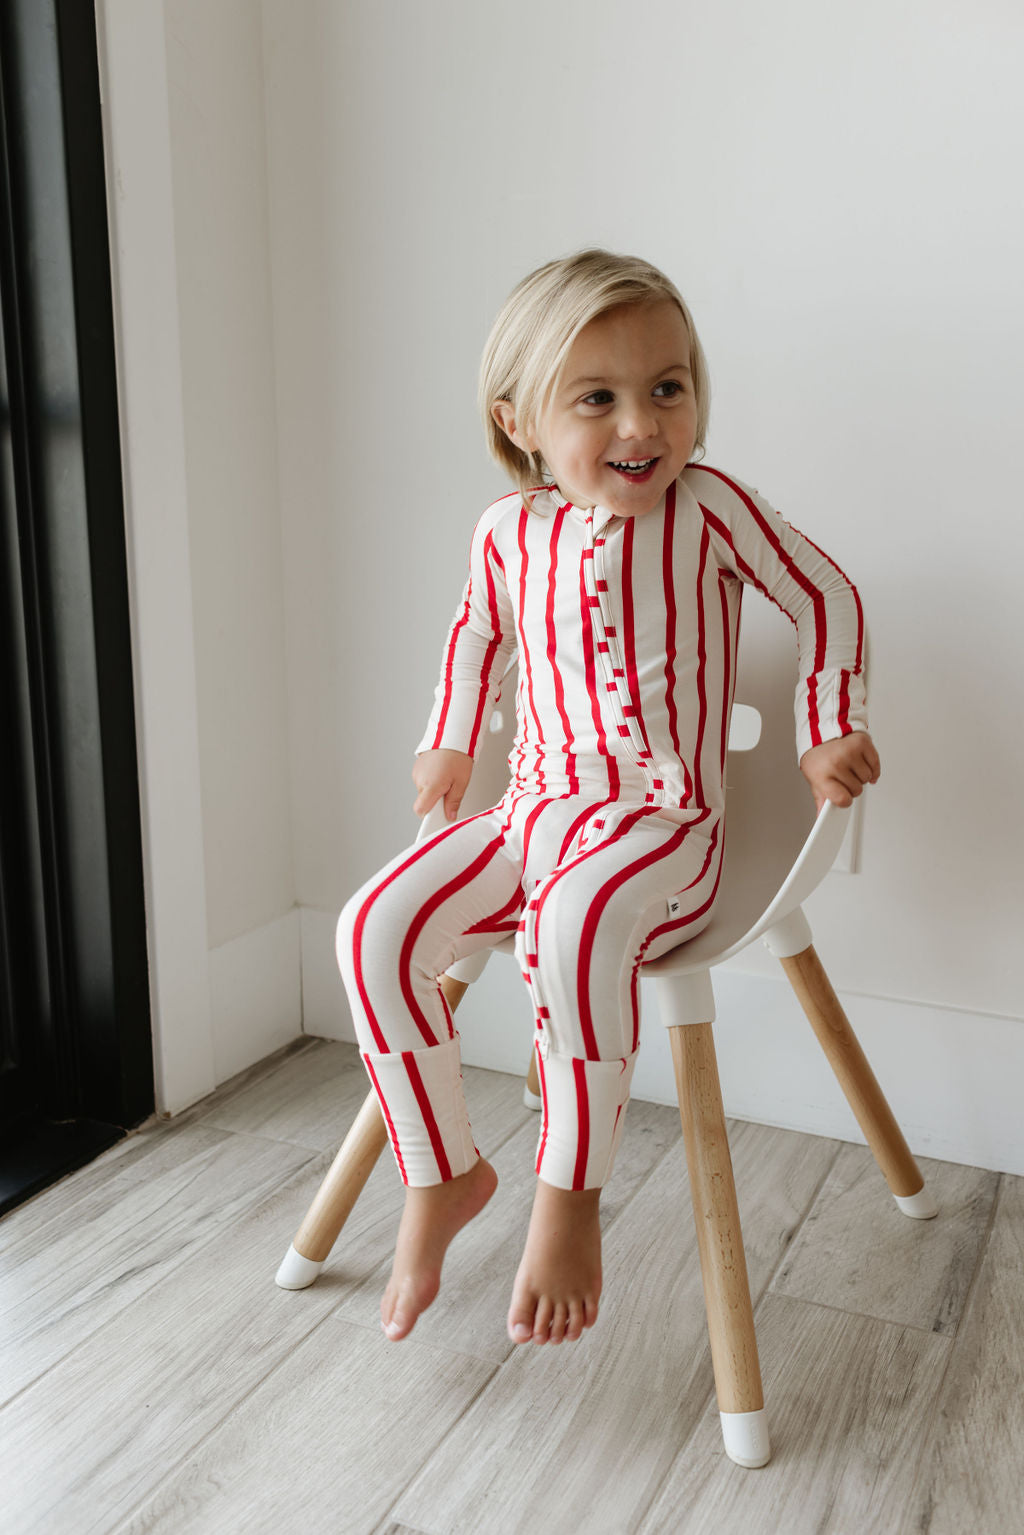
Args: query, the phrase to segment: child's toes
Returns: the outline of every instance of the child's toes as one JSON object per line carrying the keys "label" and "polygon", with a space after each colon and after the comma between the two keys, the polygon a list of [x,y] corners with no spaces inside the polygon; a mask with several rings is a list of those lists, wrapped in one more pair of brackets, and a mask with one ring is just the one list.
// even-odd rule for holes
{"label": "child's toes", "polygon": [[585,1326],[583,1304],[574,1299],[569,1306],[565,1334],[566,1341],[577,1341],[581,1336]]}
{"label": "child's toes", "polygon": [[534,1334],[535,1308],[529,1298],[521,1299],[515,1295],[508,1315],[507,1326],[508,1334],[512,1341],[520,1344],[529,1342]]}
{"label": "child's toes", "polygon": [[554,1344],[560,1344],[565,1337],[569,1316],[568,1306],[561,1302],[555,1304],[550,1330],[550,1342]]}
{"label": "child's toes", "polygon": [[533,1332],[533,1342],[543,1344],[549,1342],[551,1325],[554,1313],[554,1305],[547,1296],[542,1296],[538,1302],[535,1314]]}
{"label": "child's toes", "polygon": [[397,1341],[408,1335],[416,1321],[416,1312],[408,1310],[398,1299],[386,1299],[381,1308],[382,1329],[391,1341]]}

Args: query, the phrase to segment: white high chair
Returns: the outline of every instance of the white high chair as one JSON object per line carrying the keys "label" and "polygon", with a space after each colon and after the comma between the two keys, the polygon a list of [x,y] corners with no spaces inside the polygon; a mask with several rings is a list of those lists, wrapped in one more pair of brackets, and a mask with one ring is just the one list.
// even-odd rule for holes
{"label": "white high chair", "polygon": [[[902,1212],[924,1220],[938,1213],[920,1172],[812,946],[811,931],[801,906],[831,868],[843,842],[851,812],[827,804],[815,820],[810,791],[794,763],[791,667],[783,672],[770,626],[779,616],[757,603],[757,614],[745,612],[739,695],[730,723],[725,864],[712,922],[696,937],[642,967],[642,977],[656,981],[661,1021],[669,1028],[697,1234],[718,1403],[726,1454],[741,1467],[766,1465],[770,1451],[749,1287],[711,1025],[716,1013],[709,969],[761,938],[783,966]],[[383,1117],[370,1092],[277,1273],[276,1283],[285,1289],[301,1289],[315,1281],[387,1140]],[[466,816],[500,799],[508,779],[500,759],[498,731],[481,754],[461,812]],[[440,983],[452,1010],[485,966],[490,950],[455,964]],[[421,827],[421,837],[445,824],[439,806]],[[539,1103],[533,1058],[526,1102]],[[512,940],[495,946],[512,953]]]}

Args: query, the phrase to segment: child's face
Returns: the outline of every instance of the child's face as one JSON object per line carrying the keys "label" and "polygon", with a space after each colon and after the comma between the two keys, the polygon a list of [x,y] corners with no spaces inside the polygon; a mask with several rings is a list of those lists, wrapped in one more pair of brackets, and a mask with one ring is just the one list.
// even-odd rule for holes
{"label": "child's face", "polygon": [[533,432],[516,436],[513,410],[505,404],[509,419],[496,418],[516,444],[541,453],[563,495],[581,509],[598,505],[622,517],[639,516],[654,509],[691,457],[695,447],[697,410],[691,373],[689,336],[681,313],[671,299],[638,306],[619,306],[586,325],[573,344],[547,407]]}

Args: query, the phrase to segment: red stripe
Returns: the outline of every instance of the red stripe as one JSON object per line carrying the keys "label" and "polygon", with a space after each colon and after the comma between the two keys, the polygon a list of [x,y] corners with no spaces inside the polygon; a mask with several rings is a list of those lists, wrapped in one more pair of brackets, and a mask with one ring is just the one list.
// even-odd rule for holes
{"label": "red stripe", "polygon": [[837,722],[842,736],[851,733],[852,728],[849,722],[850,698],[850,683],[851,673],[847,670],[840,670],[839,704]]}
{"label": "red stripe", "polygon": [[643,717],[642,700],[638,679],[632,581],[634,544],[636,519],[630,517],[624,532],[622,554],[622,587],[621,598],[623,617],[627,688],[633,713],[637,722],[644,747],[649,753],[651,749]]}
{"label": "red stripe", "polygon": [[544,795],[545,785],[543,769],[544,737],[543,728],[534,697],[532,661],[527,643],[527,633],[525,621],[525,604],[528,581],[529,558],[526,540],[526,532],[529,515],[525,510],[519,517],[517,540],[520,553],[520,566],[518,575],[519,591],[519,615],[518,630],[521,655],[526,677],[526,691],[536,730],[536,743],[537,755],[535,767],[538,781],[538,792]]}
{"label": "red stripe", "polygon": [[708,711],[706,666],[707,662],[707,643],[704,595],[704,577],[710,546],[710,538],[706,528],[701,529],[700,555],[695,597],[698,622],[698,636],[697,651],[698,657],[697,680],[698,704],[698,723],[693,757],[694,779],[694,792],[697,804],[703,805],[704,799],[702,764],[704,737]]}
{"label": "red stripe", "polygon": [[405,1066],[430,1139],[442,1182],[450,1181],[453,1176],[430,1100],[428,1095],[412,1051],[402,1052],[402,1059]]}
{"label": "red stripe", "polygon": [[547,657],[551,668],[554,688],[555,701],[564,732],[564,749],[566,760],[566,772],[569,782],[569,794],[579,794],[579,783],[575,768],[574,739],[568,714],[565,707],[564,686],[557,660],[556,634],[554,619],[556,576],[558,561],[558,540],[566,514],[566,508],[561,508],[556,515],[551,532],[547,598],[545,616],[547,635]]}
{"label": "red stripe", "polygon": [[722,614],[723,671],[722,688],[722,711],[720,748],[721,770],[724,775],[728,746],[728,732],[732,701],[731,690],[731,633],[730,612],[725,584],[720,572],[719,586]]}
{"label": "red stripe", "polygon": [[670,732],[675,754],[683,768],[685,788],[683,803],[689,802],[692,790],[679,739],[675,665],[677,624],[678,620],[675,590],[675,577],[673,561],[673,545],[675,526],[676,486],[674,481],[667,492],[664,524],[662,570],[666,609],[665,652],[666,706]]}
{"label": "red stripe", "polygon": [[535,1172],[539,1175],[548,1136],[548,1102],[544,1064],[544,1060],[538,1044],[537,1049],[538,1073],[541,1090],[542,1104],[542,1128],[539,1140]]}
{"label": "red stripe", "polygon": [[489,690],[489,685],[494,658],[501,641],[501,624],[491,560],[497,559],[492,532],[485,539],[484,550],[488,606],[492,635],[487,647],[481,669],[476,712],[467,751],[468,755],[475,756]]}
{"label": "red stripe", "polygon": [[580,586],[583,652],[587,691],[591,704],[592,718],[596,729],[598,752],[605,760],[609,781],[609,794],[613,799],[617,796],[620,782],[617,764],[609,752],[600,714],[594,656],[594,642],[591,612],[588,605],[585,581],[585,563],[581,559],[580,574]]}
{"label": "red stripe", "polygon": [[362,1057],[382,1110],[403,1183],[408,1185],[408,1178],[391,1115],[378,1079],[367,1054],[363,1052]]}
{"label": "red stripe", "polygon": [[453,668],[460,630],[468,623],[472,590],[472,577],[470,576],[467,586],[461,614],[453,623],[445,655],[444,664],[445,696],[432,747],[436,750],[443,737],[444,729],[452,698]]}
{"label": "red stripe", "polygon": [[589,1154],[590,1128],[589,1106],[584,1061],[578,1058],[573,1058],[573,1068],[577,1097],[578,1138],[577,1143],[577,1154],[572,1187],[575,1192],[585,1189],[587,1161]]}

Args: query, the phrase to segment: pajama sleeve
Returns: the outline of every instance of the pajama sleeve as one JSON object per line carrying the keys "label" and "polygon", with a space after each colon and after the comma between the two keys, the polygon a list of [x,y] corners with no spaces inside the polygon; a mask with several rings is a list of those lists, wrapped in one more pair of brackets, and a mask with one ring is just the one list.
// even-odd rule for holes
{"label": "pajama sleeve", "polygon": [[789,524],[758,493],[718,471],[701,466],[691,485],[700,501],[719,564],[755,586],[783,610],[796,626],[800,668],[795,703],[798,759],[813,746],[867,728],[864,668],[864,624],[859,594],[844,574],[825,554]]}
{"label": "pajama sleeve", "polygon": [[440,676],[427,728],[415,751],[447,748],[476,757],[486,726],[500,693],[502,676],[516,644],[513,610],[508,595],[503,561],[495,543],[495,526],[503,506],[500,502],[486,512],[476,528],[471,548],[470,573],[443,649]]}

